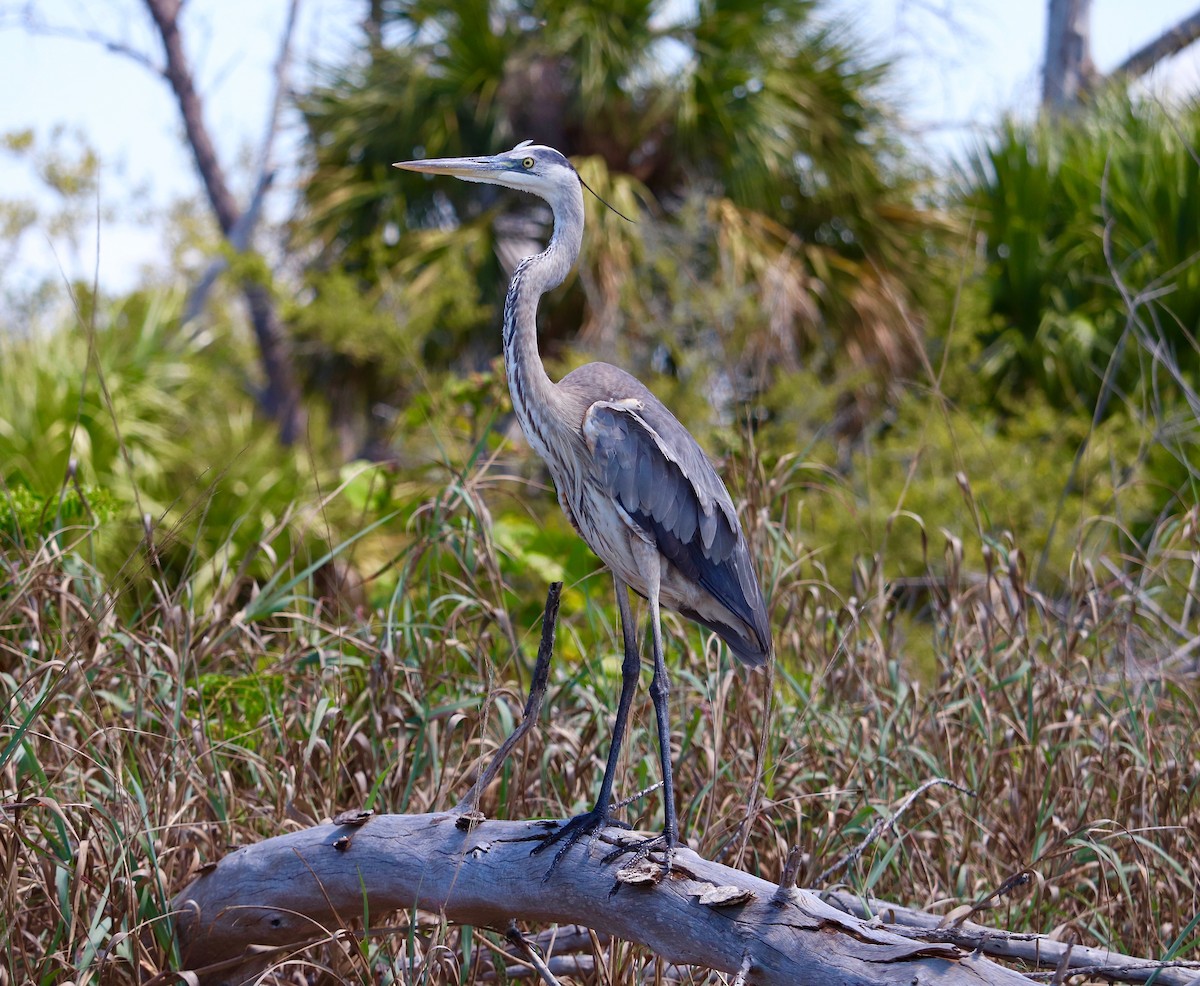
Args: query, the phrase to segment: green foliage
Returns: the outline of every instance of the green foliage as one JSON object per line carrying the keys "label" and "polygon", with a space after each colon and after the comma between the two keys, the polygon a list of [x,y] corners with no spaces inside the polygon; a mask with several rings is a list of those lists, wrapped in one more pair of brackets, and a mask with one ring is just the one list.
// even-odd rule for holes
{"label": "green foliage", "polygon": [[[0,336],[0,781],[16,835],[0,888],[20,933],[2,941],[9,981],[109,978],[170,966],[170,900],[194,860],[355,803],[415,812],[453,805],[474,762],[512,727],[548,580],[566,581],[548,730],[537,730],[488,796],[513,814],[565,813],[591,803],[621,661],[611,581],[559,511],[542,466],[503,430],[512,422],[495,326],[507,265],[547,228],[542,210],[510,215],[495,190],[393,172],[391,161],[416,154],[480,153],[528,135],[564,146],[591,187],[639,223],[630,225],[588,198],[588,235],[577,274],[547,302],[546,352],[556,375],[595,352],[636,368],[722,462],[769,590],[778,652],[772,724],[761,679],[740,680],[711,636],[668,614],[684,824],[711,853],[744,834],[751,866],[777,875],[784,846],[810,845],[812,879],[931,773],[978,787],[981,801],[912,815],[845,876],[855,890],[929,899],[978,899],[1014,873],[1035,867],[1052,891],[1011,901],[1015,925],[1044,931],[1071,921],[1098,939],[1161,952],[1195,949],[1196,694],[1178,668],[1194,658],[1198,427],[1195,406],[1199,233],[1195,110],[1176,118],[1114,98],[1063,124],[1007,129],[978,161],[967,199],[988,246],[983,276],[937,285],[944,263],[873,88],[882,73],[808,1],[592,4],[388,1],[392,28],[409,36],[305,97],[314,164],[302,226],[323,248],[286,316],[311,391],[329,399],[299,449],[282,449],[253,409],[250,350],[218,316],[208,332],[179,327],[176,298],[142,291],[113,302],[74,285],[75,321],[49,333],[20,320]],[[639,709],[622,766],[623,790],[657,780],[653,718]],[[43,174],[69,206],[89,191],[87,157]],[[372,942],[359,978],[395,972],[389,944]],[[761,748],[764,800],[746,820],[746,787]],[[269,283],[260,256],[230,257],[238,276]],[[32,220],[17,204],[0,217],[14,241]],[[431,953],[462,946],[444,927]],[[623,959],[615,983],[642,980]],[[12,152],[33,154],[27,136],[12,136]],[[1113,397],[1098,408],[1108,364]]]}
{"label": "green foliage", "polygon": [[196,680],[187,714],[206,723],[211,736],[221,742],[235,740],[253,750],[259,746],[257,739],[266,739],[257,727],[278,719],[284,684],[283,675],[262,673],[239,675],[210,673],[201,675]]}
{"label": "green foliage", "polygon": [[1088,413],[1099,406],[1111,414],[1126,400],[1136,407],[1143,400],[1174,402],[1195,391],[1200,380],[1200,351],[1195,342],[1200,326],[1200,171],[1195,155],[1200,143],[1200,104],[1169,108],[1111,89],[1077,114],[1025,126],[1011,122],[971,160],[963,197],[986,244],[990,323],[981,335],[987,346],[979,370],[992,391],[1020,403],[1031,390],[1041,391],[1056,406]]}
{"label": "green foliage", "polygon": [[[458,407],[440,436],[455,449],[437,486],[400,494],[380,467],[344,472],[344,498],[371,512],[406,502],[396,581],[370,606],[335,608],[293,590],[306,579],[301,559],[281,558],[263,591],[241,608],[209,604],[203,587],[183,587],[123,618],[124,606],[96,605],[129,589],[50,544],[17,567],[0,555],[1,785],[12,828],[0,894],[12,930],[0,955],[0,968],[11,982],[97,979],[122,985],[180,968],[170,927],[174,896],[229,850],[361,806],[384,812],[444,811],[457,803],[477,768],[518,720],[547,577],[567,578],[545,715],[504,765],[480,807],[491,818],[565,816],[595,799],[620,671],[611,586],[560,519],[512,500],[514,456],[487,470],[497,448],[460,445],[492,382],[479,377],[426,395],[430,407]],[[1020,553],[1033,547],[1012,539],[984,583],[936,565],[945,538],[931,531],[929,568],[902,570],[891,555],[900,538],[880,538],[878,572],[908,571],[929,586],[919,610],[883,576],[860,579],[851,597],[813,574],[808,545],[797,535],[791,507],[806,478],[782,458],[778,466],[731,461],[756,509],[744,511],[755,554],[771,581],[779,656],[773,679],[738,674],[708,633],[666,617],[681,824],[694,849],[759,874],[778,874],[791,845],[811,846],[799,881],[889,899],[971,904],[1028,870],[1037,879],[1005,896],[1004,926],[1043,934],[1069,923],[1085,929],[1087,943],[1140,954],[1195,954],[1194,891],[1200,871],[1192,836],[1200,807],[1196,689],[1174,660],[1190,655],[1189,615],[1196,607],[1194,513],[1170,518],[1118,583],[1080,556],[1058,598],[1049,598],[1021,579]],[[320,963],[337,980],[387,979],[403,966],[413,982],[475,984],[487,973],[466,959],[466,932],[439,922],[414,927],[407,938],[367,918],[369,949],[346,951],[341,940],[306,945],[279,961]],[[655,719],[639,690],[616,782],[623,797],[657,781]],[[624,943],[606,954],[606,970],[579,980],[629,986],[652,975],[653,957]],[[976,789],[977,799],[936,787],[869,839],[866,835],[922,783],[939,775]],[[657,826],[662,803],[653,791],[622,810],[638,829]],[[959,556],[1001,551],[968,531]],[[865,851],[831,877],[821,875],[867,838]],[[898,432],[918,428],[913,408],[899,416]]]}
{"label": "green foliage", "polygon": [[100,158],[81,133],[59,124],[51,127],[45,139],[39,139],[31,129],[0,134],[0,150],[28,163],[38,183],[51,195],[50,208],[40,210],[29,202],[30,218],[40,220],[50,236],[66,236],[71,246],[75,247],[89,217],[94,221],[96,205],[94,200],[100,169]]}
{"label": "green foliage", "polygon": [[[447,235],[437,230],[409,237],[411,251],[384,283],[369,285],[340,266],[308,274],[310,293],[307,302],[293,305],[285,312],[301,355],[319,357],[301,359],[308,372],[308,387],[331,398],[335,428],[347,418],[370,416],[377,407],[399,409],[422,388],[427,369],[446,365],[454,354],[461,354],[481,322],[493,323],[498,317],[496,307],[479,298],[473,270],[484,263],[484,238],[463,244],[464,237],[457,237],[457,245],[467,249],[447,251]],[[390,436],[390,421],[380,421],[371,435]]]}
{"label": "green foliage", "polygon": [[[900,400],[884,426],[875,428],[839,462],[838,445],[829,435],[814,438],[791,467],[794,484],[804,492],[785,522],[809,547],[825,578],[845,586],[859,558],[886,557],[890,564],[883,577],[904,579],[947,567],[940,555],[946,539],[974,547],[956,562],[968,571],[983,572],[1016,541],[1030,554],[1039,586],[1053,593],[1068,579],[1071,565],[1129,549],[1129,533],[1144,530],[1161,504],[1161,491],[1147,482],[1146,471],[1129,466],[1140,461],[1147,436],[1125,419],[1112,419],[1093,431],[1074,475],[1069,468],[1090,432],[1087,419],[1065,417],[1040,398],[1030,398],[1020,416],[1012,417],[977,406],[962,406],[914,389]],[[786,448],[787,416],[757,436],[760,454]],[[818,382],[801,376],[785,382],[787,392],[823,393]]]}
{"label": "green foliage", "polygon": [[52,497],[37,493],[25,486],[5,487],[0,495],[0,544],[14,544],[27,537],[32,538],[34,542],[64,528],[81,528],[110,520],[117,510],[117,500],[107,491],[98,487],[77,487],[63,488],[58,496]]}
{"label": "green foliage", "polygon": [[[135,294],[112,308],[110,325],[93,333],[83,326],[26,338],[6,333],[0,340],[9,383],[0,398],[4,410],[0,414],[0,475],[8,485],[22,485],[45,497],[58,491],[73,460],[82,483],[106,487],[128,503],[134,496],[122,466],[123,458],[143,472],[160,475],[156,452],[169,439],[171,422],[180,420],[180,400],[189,373],[184,357],[190,344],[171,330],[170,300]],[[79,303],[85,316],[92,306],[85,293]]]}
{"label": "green foliage", "polygon": [[[416,156],[448,156],[496,151],[527,135],[570,153],[590,185],[638,222],[632,229],[588,199],[589,232],[578,275],[544,304],[544,348],[553,355],[567,338],[604,357],[628,340],[635,369],[643,370],[669,327],[660,321],[679,295],[715,279],[740,296],[738,322],[772,326],[766,345],[705,348],[710,363],[734,357],[740,392],[762,390],[774,372],[772,354],[820,362],[848,360],[889,381],[912,370],[919,333],[912,308],[930,276],[927,235],[937,222],[912,204],[917,183],[888,127],[888,112],[876,93],[885,68],[866,58],[851,32],[830,26],[810,0],[773,4],[705,2],[686,12],[654,0],[627,0],[619,8],[541,0],[445,4],[410,0],[384,8],[403,44],[374,50],[302,99],[313,161],[300,228],[322,246],[321,274],[313,280],[319,313],[302,325],[317,363],[313,381],[331,387],[330,364],[366,377],[374,406],[410,389],[380,364],[363,371],[361,331],[350,332],[346,350],[332,332],[312,330],[323,311],[346,295],[338,271],[354,279],[368,323],[384,310],[398,319],[407,347],[418,347],[430,367],[478,368],[500,349],[495,312],[511,264],[547,233],[543,208],[521,199],[524,222],[498,212],[506,198],[494,188],[394,171],[390,163]],[[692,239],[699,215],[710,241],[686,260],[688,287],[669,281],[662,297],[652,296],[638,266],[655,244]],[[349,402],[346,371],[332,381],[335,405]],[[712,333],[695,332],[690,345],[712,342]]]}
{"label": "green foliage", "polygon": [[[26,541],[71,519],[58,505],[73,506],[82,490],[90,526],[97,525],[90,549],[107,573],[139,560],[126,571],[132,579],[172,570],[175,578],[202,569],[208,572],[209,589],[247,575],[263,572],[270,558],[308,550],[336,531],[336,509],[321,516],[325,531],[298,504],[317,497],[306,452],[283,450],[254,414],[252,398],[230,368],[246,363],[246,354],[212,336],[191,334],[179,329],[174,298],[138,293],[114,305],[98,304],[95,329],[80,325],[28,338],[0,336],[0,359],[6,367],[7,385],[0,394],[0,482]],[[155,552],[144,555],[148,523]]]}
{"label": "green foliage", "polygon": [[[0,155],[14,159],[36,191],[31,195],[12,197],[9,190],[0,190],[0,322],[12,322],[22,331],[47,327],[73,299],[63,285],[64,278],[82,278],[93,274],[95,265],[87,262],[98,221],[106,221],[116,214],[113,189],[107,186],[103,198],[98,194],[101,159],[82,132],[62,124],[53,124],[38,134],[30,129],[0,134]],[[46,273],[22,264],[23,242],[35,234],[49,239],[63,269]]]}

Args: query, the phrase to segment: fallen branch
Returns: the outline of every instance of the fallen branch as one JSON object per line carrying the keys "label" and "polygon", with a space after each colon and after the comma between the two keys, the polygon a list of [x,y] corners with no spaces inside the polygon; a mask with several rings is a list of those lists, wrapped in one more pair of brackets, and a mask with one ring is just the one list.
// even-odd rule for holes
{"label": "fallen branch", "polygon": [[826,900],[859,917],[873,917],[883,927],[900,934],[932,942],[952,943],[963,949],[999,958],[1013,959],[1044,968],[1055,969],[1065,960],[1066,975],[1083,974],[1116,982],[1145,983],[1151,979],[1160,986],[1196,986],[1200,981],[1200,962],[1160,961],[1128,956],[1110,949],[1090,947],[1055,940],[1046,935],[1010,932],[965,921],[947,923],[947,918],[874,899],[863,899],[850,893],[838,891],[822,895]]}
{"label": "fallen branch", "polygon": [[1021,975],[949,944],[916,941],[853,917],[804,890],[779,891],[773,883],[704,859],[688,849],[677,849],[669,876],[656,864],[628,867],[600,862],[616,838],[629,836],[624,830],[609,829],[589,844],[580,844],[549,874],[550,859],[530,856],[530,848],[558,822],[487,820],[473,826],[463,814],[378,815],[358,824],[328,824],[278,837],[237,850],[201,875],[175,899],[181,956],[200,982],[231,982],[227,972],[208,978],[202,965],[244,957],[263,965],[261,949],[325,938],[362,914],[417,909],[438,913],[451,922],[505,930],[512,921],[577,924],[644,945],[669,962],[706,967],[734,975],[744,969],[747,983],[825,986],[830,981],[908,986],[916,980],[929,984],[1025,984]]}
{"label": "fallen branch", "polygon": [[[659,863],[645,859],[623,867],[603,862],[614,837],[628,838],[624,830],[611,829],[574,848],[560,866],[529,853],[559,822],[485,820],[472,806],[522,732],[536,719],[548,677],[561,584],[553,584],[548,594],[538,658],[524,721],[454,812],[373,817],[371,812],[346,812],[329,824],[278,837],[239,850],[207,868],[174,900],[179,951],[196,982],[229,983],[231,961],[244,979],[269,965],[273,949],[344,936],[349,920],[389,911],[421,909],[456,923],[511,930],[515,921],[578,925],[645,945],[668,962],[701,966],[734,974],[736,983],[823,985],[830,981],[903,986],[917,982],[982,986],[1025,983],[1018,973],[974,957],[952,944],[919,942],[874,927],[793,886],[800,856],[794,852],[778,886],[703,858],[683,847],[676,851],[668,874]],[[554,970],[526,959],[546,982],[554,981]]]}
{"label": "fallen branch", "polygon": [[[736,984],[824,984],[830,981],[893,986],[948,986],[1028,983],[1021,974],[978,957],[982,952],[1064,970],[1104,968],[1106,977],[1144,983],[1155,968],[1164,986],[1185,986],[1196,972],[1060,943],[1035,935],[1010,935],[964,921],[1012,888],[1007,884],[951,920],[875,901],[832,895],[840,910],[811,892],[793,888],[803,855],[794,848],[777,885],[678,848],[669,874],[657,861],[604,863],[609,847],[629,833],[613,828],[574,848],[559,866],[529,853],[559,821],[488,821],[474,807],[506,757],[538,716],[549,677],[561,583],[554,583],[547,596],[541,641],[524,718],[453,812],[375,817],[371,811],[345,811],[329,824],[250,845],[205,868],[175,900],[177,939],[191,981],[217,984],[244,982],[299,945],[380,932],[369,925],[371,914],[419,909],[456,923],[505,930],[523,968],[550,984],[559,973],[576,974],[592,959],[566,961],[563,951],[581,950],[600,938],[617,937],[645,945],[670,964],[700,966],[732,974]],[[559,954],[545,963],[516,928],[515,921],[582,926],[588,933],[560,931]],[[868,839],[878,837],[936,779],[912,794]],[[355,933],[349,926],[361,916],[369,930]]]}
{"label": "fallen branch", "polygon": [[[580,926],[645,945],[668,962],[718,969],[754,984],[825,984],[829,981],[906,986],[919,979],[945,985],[998,986],[1026,981],[1011,970],[972,957],[952,944],[918,942],[865,924],[806,891],[793,889],[800,855],[794,855],[778,886],[679,848],[668,873],[652,859],[623,867],[603,862],[614,837],[629,837],[624,830],[610,829],[574,849],[558,867],[528,853],[559,822],[502,822],[485,819],[472,807],[510,750],[537,716],[548,679],[561,584],[555,583],[547,596],[540,648],[524,719],[455,811],[372,817],[372,812],[346,812],[327,825],[274,838],[238,850],[203,871],[174,901],[180,953],[197,982],[230,982],[230,961],[243,980],[269,965],[273,949],[344,937],[349,920],[395,910],[426,909],[458,924],[512,929],[516,920]],[[526,959],[546,983],[554,981],[553,969]],[[514,931],[509,940],[523,945],[524,939]]]}

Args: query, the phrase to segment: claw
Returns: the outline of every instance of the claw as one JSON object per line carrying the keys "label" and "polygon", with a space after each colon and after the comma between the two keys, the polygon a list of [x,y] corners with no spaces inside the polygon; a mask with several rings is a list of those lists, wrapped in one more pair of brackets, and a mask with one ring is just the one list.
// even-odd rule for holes
{"label": "claw", "polygon": [[557,843],[563,843],[555,854],[542,882],[547,881],[563,857],[573,845],[586,835],[594,835],[607,826],[628,828],[628,824],[612,819],[607,810],[593,808],[591,811],[572,817],[554,831],[541,838],[538,845],[532,849],[530,855],[537,855]]}
{"label": "claw", "polygon": [[607,864],[629,854],[633,854],[633,858],[626,866],[633,866],[643,860],[649,859],[652,852],[663,852],[663,871],[665,876],[671,872],[675,845],[666,832],[661,835],[645,839],[623,839],[618,841],[615,848],[605,855],[601,860],[602,864]]}

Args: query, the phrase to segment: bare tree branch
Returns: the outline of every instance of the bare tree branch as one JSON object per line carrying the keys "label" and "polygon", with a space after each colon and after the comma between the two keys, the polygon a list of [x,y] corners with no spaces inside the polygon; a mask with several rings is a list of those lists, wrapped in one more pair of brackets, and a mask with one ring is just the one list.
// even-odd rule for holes
{"label": "bare tree branch", "polygon": [[[249,204],[226,236],[227,241],[235,252],[243,252],[249,247],[267,194],[274,180],[275,174],[272,161],[274,145],[280,126],[280,119],[287,89],[293,38],[301,0],[291,0],[279,49],[274,68],[274,82],[271,106],[259,151],[255,189]],[[222,256],[213,259],[197,283],[189,293],[182,318],[185,324],[198,316],[204,309],[208,296],[220,275],[228,268],[228,261]]]}
{"label": "bare tree branch", "polygon": [[[248,249],[254,229],[260,217],[266,194],[274,180],[274,172],[265,172],[260,176],[249,205],[239,218],[226,238],[229,245],[234,251],[239,253]],[[189,292],[184,307],[182,322],[186,325],[201,314],[207,302],[208,297],[221,274],[227,270],[229,265],[226,256],[217,256],[209,264],[199,279]]]}
{"label": "bare tree branch", "polygon": [[1110,949],[1088,947],[1056,940],[1047,935],[1010,932],[965,921],[950,922],[944,917],[841,891],[821,895],[826,899],[855,916],[881,920],[884,927],[930,941],[950,942],[963,949],[999,958],[1014,959],[1044,968],[1056,968],[1069,951],[1066,968],[1069,975],[1088,970],[1093,977],[1138,984],[1146,983],[1151,977],[1162,986],[1189,986],[1200,974],[1200,962],[1161,961],[1125,956]]}
{"label": "bare tree branch", "polygon": [[157,28],[165,50],[166,64],[163,73],[174,93],[182,116],[187,141],[192,150],[200,176],[222,232],[226,237],[230,234],[240,215],[240,211],[229,187],[203,116],[202,100],[196,90],[179,28],[178,17],[181,7],[180,0],[142,0]]}
{"label": "bare tree branch", "polygon": [[1092,61],[1090,47],[1091,0],[1049,0],[1047,38],[1043,76],[1043,105],[1058,108],[1075,103],[1081,95],[1105,80],[1140,77],[1154,68],[1159,62],[1178,53],[1200,39],[1200,9],[1186,17],[1137,50],[1108,75],[1098,73]]}
{"label": "bare tree branch", "polygon": [[270,109],[259,153],[257,183],[261,184],[265,176],[274,170],[272,160],[275,142],[281,126],[280,122],[285,99],[289,88],[288,81],[292,55],[292,46],[301,0],[290,0],[282,37],[273,70],[273,91]]}
{"label": "bare tree branch", "polygon": [[[514,920],[577,925],[645,945],[669,962],[738,974],[759,985],[843,982],[866,984],[1017,985],[1028,980],[1009,969],[975,958],[979,954],[1125,983],[1190,986],[1200,974],[1200,962],[1149,960],[1056,940],[1047,935],[1010,932],[840,891],[822,895],[773,884],[702,858],[686,849],[677,850],[671,876],[653,882],[602,863],[607,837],[628,835],[614,830],[575,850],[548,878],[528,850],[552,822],[487,821],[477,824],[454,812],[428,815],[361,817],[267,840],[210,865],[176,899],[178,933],[184,959],[205,983],[207,974],[227,970],[239,956],[260,955],[257,966],[248,960],[243,975],[266,966],[272,950],[339,936],[345,916],[362,914],[365,900],[373,913],[416,908],[440,914],[451,922],[502,929]],[[587,949],[586,935],[572,946],[569,929],[558,929],[557,955]],[[579,970],[553,962],[550,969],[570,974]]]}
{"label": "bare tree branch", "polygon": [[[14,25],[33,36],[79,41],[101,46],[111,53],[127,58],[157,75],[166,77],[164,67],[147,54],[124,41],[98,30],[50,23],[37,17],[32,6],[25,6],[19,19],[14,19]],[[9,27],[0,20],[0,30]]]}
{"label": "bare tree branch", "polygon": [[[223,235],[232,245],[235,232],[249,238],[253,222],[237,229],[243,216],[228,184],[203,116],[203,108],[185,52],[178,19],[182,6],[181,0],[143,0],[162,40],[166,61],[164,74],[174,93],[182,116],[186,135],[211,206]],[[292,444],[303,431],[304,418],[299,389],[285,336],[267,287],[248,281],[241,286],[246,299],[266,381],[258,403],[276,423],[283,443]],[[293,0],[277,67],[277,81],[286,67],[292,31],[294,27],[296,2]],[[273,137],[264,142],[264,161],[268,158]],[[272,107],[270,126],[277,125],[278,107]],[[265,179],[260,175],[259,187],[263,188]]]}
{"label": "bare tree branch", "polygon": [[1112,72],[1110,76],[1125,76],[1136,78],[1147,73],[1159,62],[1183,50],[1200,38],[1200,8],[1193,13],[1132,54]]}

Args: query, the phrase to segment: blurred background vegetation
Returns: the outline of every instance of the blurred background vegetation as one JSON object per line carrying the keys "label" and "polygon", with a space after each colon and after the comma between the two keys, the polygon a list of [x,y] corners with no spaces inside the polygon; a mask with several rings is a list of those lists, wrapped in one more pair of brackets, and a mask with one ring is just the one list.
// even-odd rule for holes
{"label": "blurred background vegetation", "polygon": [[[1159,521],[1194,503],[1200,220],[1196,152],[1200,110],[1139,99],[1119,83],[1098,89],[1070,113],[1000,128],[948,175],[932,173],[901,140],[899,111],[882,94],[889,67],[871,59],[852,31],[810,0],[773,4],[704,2],[672,19],[660,3],[632,0],[615,10],[551,2],[379,3],[365,51],[297,97],[306,127],[307,177],[288,226],[290,265],[274,271],[254,254],[231,254],[231,275],[267,284],[279,308],[307,401],[308,429],[301,448],[281,448],[255,408],[255,356],[228,292],[185,326],[176,290],[151,283],[126,297],[98,297],[74,284],[74,313],[55,326],[29,316],[0,336],[9,385],[0,396],[0,467],[8,542],[52,521],[67,494],[107,504],[99,546],[104,565],[121,567],[150,524],[167,535],[179,573],[223,556],[225,577],[267,574],[281,553],[318,557],[362,525],[361,505],[329,494],[349,472],[371,477],[373,505],[397,508],[473,455],[496,452],[511,429],[499,363],[498,315],[508,271],[549,234],[549,212],[538,202],[492,189],[395,172],[392,160],[495,151],[531,134],[571,155],[593,188],[636,222],[627,223],[590,198],[585,251],[575,275],[543,305],[543,355],[557,373],[591,357],[616,361],[646,379],[720,458],[751,445],[765,474],[784,461],[803,489],[786,518],[827,580],[848,586],[855,559],[885,552],[890,578],[923,571],[922,544],[931,530],[975,540],[1015,535],[1037,559],[1037,579],[1054,592],[1077,552],[1138,551]],[[27,155],[63,204],[52,222],[75,238],[85,236],[96,175],[95,155],[10,134],[8,152]],[[184,274],[214,239],[202,217],[179,214],[173,236]],[[546,478],[518,441],[502,445],[505,465],[540,483]],[[501,514],[527,511],[529,490],[493,505]],[[10,233],[33,219],[10,207]]]}
{"label": "blurred background vegetation", "polygon": [[[1092,684],[1132,660],[1195,659],[1200,401],[1200,104],[1142,99],[1119,79],[1087,91],[1070,110],[1003,124],[946,172],[911,151],[881,63],[826,2],[701,0],[695,4],[382,0],[368,4],[362,49],[294,96],[303,120],[304,183],[270,250],[232,250],[202,208],[180,207],[167,230],[177,277],[113,296],[73,282],[67,314],[36,292],[6,302],[0,333],[0,616],[18,626],[0,658],[9,731],[0,766],[41,791],[32,728],[69,676],[39,656],[104,638],[130,663],[137,702],[93,668],[105,716],[188,741],[188,718],[234,762],[228,775],[195,760],[203,809],[171,803],[163,813],[228,822],[261,789],[264,816],[320,819],[348,787],[367,804],[438,806],[475,754],[430,724],[457,718],[527,672],[521,659],[550,580],[567,582],[560,647],[573,697],[593,696],[577,749],[591,749],[618,662],[610,584],[558,510],[546,473],[515,431],[500,359],[499,315],[509,271],[550,235],[549,210],[530,197],[392,170],[397,159],[496,152],[528,137],[558,147],[626,221],[590,198],[579,267],[542,305],[542,352],[554,377],[591,358],[619,363],[646,381],[716,457],[746,521],[774,607],[786,724],[823,725],[830,750],[856,749],[852,764],[811,766],[782,734],[774,769],[807,771],[795,785],[836,790],[848,834],[865,832],[876,816],[855,797],[890,799],[933,768],[958,775],[954,744],[937,748],[920,683],[940,682],[947,703],[1002,702],[1028,687],[1028,750],[996,764],[1040,791],[1030,763],[1051,762],[1034,717],[1035,667],[1057,683],[1046,715],[1066,714],[1083,769],[1108,752],[1079,710],[1132,723],[1121,748],[1148,777],[1187,767],[1176,747],[1195,706],[1164,685],[1170,744],[1143,743],[1139,723],[1160,708]],[[98,169],[85,141],[8,134],[5,152],[25,157],[57,204],[47,216],[4,201],[0,237],[13,244],[36,221],[79,243],[90,234]],[[279,314],[306,411],[303,439],[285,444],[261,400],[259,350],[237,301],[246,283],[266,289]],[[1104,895],[1094,937],[1148,949],[1179,948],[1187,915],[1132,921],[1133,896]],[[736,705],[694,627],[669,626],[698,692]],[[1011,852],[1012,867],[1078,849],[1049,806]],[[947,858],[928,893],[983,893],[993,877]],[[543,765],[546,811],[586,801],[590,787]],[[822,814],[796,813],[775,823],[782,850],[804,831],[834,853]],[[340,760],[312,738],[351,722],[380,728]],[[227,266],[201,314],[185,321],[186,295],[216,254]],[[428,741],[437,791],[418,791],[398,760]],[[837,718],[895,702],[903,736]],[[162,915],[169,898],[141,889],[124,927]],[[873,864],[863,890],[906,881],[891,854]],[[909,773],[863,776],[892,740]],[[1013,729],[990,718],[980,748],[1007,751]],[[70,623],[66,597],[83,599],[97,626],[85,633]],[[746,742],[713,762],[751,756],[757,724],[738,710]],[[979,626],[956,607],[970,586],[983,587]],[[1088,640],[1125,603],[1133,615],[1100,644]],[[59,801],[100,799],[94,776]],[[276,762],[322,766],[312,777],[278,773]],[[1196,777],[1171,788],[1194,812]],[[160,769],[132,748],[123,771]],[[406,754],[383,748],[390,729],[413,744]],[[1168,876],[1186,888],[1195,853]],[[1025,820],[1017,798],[988,807]],[[1105,810],[1122,819],[1122,788]],[[1090,787],[1070,809],[1087,816]]]}

